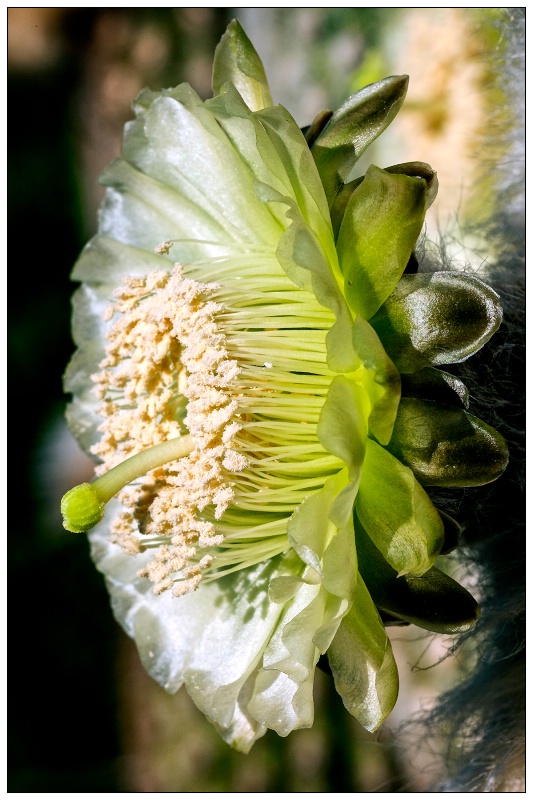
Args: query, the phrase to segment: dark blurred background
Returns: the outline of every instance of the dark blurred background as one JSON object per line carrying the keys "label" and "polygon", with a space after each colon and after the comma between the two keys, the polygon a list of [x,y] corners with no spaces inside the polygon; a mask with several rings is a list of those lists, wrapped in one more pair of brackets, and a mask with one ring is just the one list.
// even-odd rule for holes
{"label": "dark blurred background", "polygon": [[[131,116],[131,100],[145,84],[155,89],[188,80],[203,97],[209,97],[213,51],[228,22],[237,15],[263,58],[275,99],[287,105],[302,126],[323,106],[337,107],[353,90],[393,72],[410,72],[417,67],[403,66],[434,26],[449,37],[447,56],[457,45],[474,70],[481,45],[479,23],[462,14],[466,9],[424,9],[420,22],[389,9],[63,8],[10,8],[8,35],[9,170],[8,215],[10,239],[9,430],[18,432],[10,453],[12,512],[9,531],[10,665],[9,680],[9,792],[222,791],[422,791],[434,777],[430,746],[422,762],[405,737],[400,748],[389,727],[375,737],[363,731],[344,710],[326,675],[317,677],[317,719],[314,727],[283,740],[269,733],[247,757],[230,751],[182,692],[170,698],[144,674],[134,649],[112,618],[103,581],[90,562],[86,537],[69,534],[62,529],[58,502],[65,490],[91,476],[91,466],[70,437],[62,420],[66,402],[60,378],[73,350],[70,334],[70,271],[83,244],[94,232],[101,191],[96,179],[110,159],[119,154],[123,125]],[[420,672],[416,683],[409,667],[421,657],[426,665],[440,658],[446,646],[414,633],[415,650],[401,656],[407,665],[396,723],[456,678],[455,667]],[[426,140],[446,159],[446,137],[463,142],[465,159],[483,109],[466,119],[460,108],[447,107],[446,81],[437,73],[432,77],[439,104],[425,120]],[[424,152],[410,153],[420,142],[405,132],[384,146],[406,151],[389,161],[432,158]],[[477,103],[478,72],[469,85],[470,107]],[[420,119],[420,103],[415,96],[410,119]],[[417,69],[428,79],[424,58]],[[449,12],[443,24],[437,12]],[[402,648],[403,632],[394,647]]]}

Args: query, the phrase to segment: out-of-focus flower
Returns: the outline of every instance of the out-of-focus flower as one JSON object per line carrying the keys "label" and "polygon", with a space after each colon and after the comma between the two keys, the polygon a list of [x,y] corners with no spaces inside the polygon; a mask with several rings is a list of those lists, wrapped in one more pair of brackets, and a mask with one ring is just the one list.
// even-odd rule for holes
{"label": "out-of-focus flower", "polygon": [[73,277],[83,282],[74,300],[74,333],[78,349],[67,371],[66,387],[74,396],[67,416],[80,445],[101,459],[96,482],[72,489],[62,501],[65,526],[76,532],[90,528],[93,556],[107,580],[116,617],[136,642],[148,672],[172,693],[183,685],[228,742],[245,751],[270,727],[282,735],[313,723],[313,670],[324,653],[346,708],[370,731],[378,727],[392,709],[397,695],[397,671],[383,621],[413,621],[432,630],[459,631],[475,623],[478,607],[468,593],[432,565],[458,527],[432,504],[422,485],[467,486],[493,481],[506,466],[506,446],[500,435],[466,412],[467,394],[462,382],[435,366],[461,361],[479,349],[498,327],[501,316],[497,295],[478,279],[453,273],[416,274],[413,252],[437,184],[432,169],[421,163],[369,169],[363,178],[352,178],[359,155],[391,122],[406,95],[407,78],[390,77],[355,94],[336,114],[321,115],[304,135],[284,107],[273,105],[261,62],[238,23],[231,23],[215,54],[214,98],[203,103],[188,85],[156,93],[145,90],[135,101],[136,120],[126,126],[123,155],[107,169],[99,232],[80,256]]}

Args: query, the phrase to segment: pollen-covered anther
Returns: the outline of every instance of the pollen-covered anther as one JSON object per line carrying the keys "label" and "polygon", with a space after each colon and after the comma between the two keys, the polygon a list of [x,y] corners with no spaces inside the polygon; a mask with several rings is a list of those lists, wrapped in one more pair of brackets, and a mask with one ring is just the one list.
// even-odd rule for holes
{"label": "pollen-covered anther", "polygon": [[216,408],[209,411],[201,410],[198,414],[198,418],[189,413],[187,417],[187,423],[190,431],[193,435],[203,432],[215,432],[220,430],[231,418],[237,412],[237,403],[233,401],[221,408]]}
{"label": "pollen-covered anther", "polygon": [[187,579],[174,583],[172,591],[173,596],[177,598],[193,592],[198,588],[202,579],[202,574],[198,574]]}
{"label": "pollen-covered anther", "polygon": [[233,422],[226,427],[222,435],[222,440],[225,445],[229,444],[238,433],[242,430],[242,426],[237,423]]}
{"label": "pollen-covered anther", "polygon": [[221,534],[215,534],[213,527],[213,532],[209,534],[203,534],[201,533],[198,539],[198,546],[205,549],[218,547],[222,545],[224,541],[224,536]]}
{"label": "pollen-covered anther", "polygon": [[233,450],[228,449],[222,462],[225,469],[232,472],[240,472],[245,469],[248,464],[248,459],[242,455]]}
{"label": "pollen-covered anther", "polygon": [[195,562],[196,552],[195,548],[182,543],[174,545],[162,545],[155,554],[151,562],[138,572],[138,576],[149,578],[153,583],[153,593],[157,595],[173,587],[173,594],[178,597],[196,590],[200,584],[204,571],[210,567],[213,562],[213,557],[209,554],[204,554],[199,560]]}
{"label": "pollen-covered anther", "polygon": [[190,578],[199,575],[201,575],[202,571],[208,569],[212,565],[213,561],[213,556],[207,554],[202,557],[198,563],[190,565],[184,568],[183,573],[184,578]]}
{"label": "pollen-covered anther", "polygon": [[167,577],[162,580],[154,584],[152,591],[154,595],[159,595],[172,588],[173,584],[173,580],[169,577]]}
{"label": "pollen-covered anther", "polygon": [[165,240],[165,241],[153,248],[155,253],[163,255],[168,254],[170,250],[173,245],[173,242],[169,240]]}
{"label": "pollen-covered anther", "polygon": [[158,584],[172,575],[181,572],[195,556],[196,552],[195,548],[183,543],[171,546],[163,545],[154,555],[151,561],[144,567],[138,571],[138,577],[148,577],[154,584]]}
{"label": "pollen-covered anther", "polygon": [[111,537],[113,542],[119,545],[124,551],[130,555],[138,555],[142,550],[142,543],[138,536],[132,533],[132,523],[133,519],[131,514],[121,514],[111,523]]}
{"label": "pollen-covered anther", "polygon": [[213,501],[216,507],[215,512],[215,519],[219,520],[233,499],[234,497],[234,491],[231,487],[228,486],[222,487],[214,494]]}
{"label": "pollen-covered anther", "polygon": [[205,284],[183,277],[182,268],[177,264],[172,273],[160,272],[141,278],[127,279],[115,295],[114,320],[107,333],[108,347],[99,372],[94,377],[95,389],[102,401],[99,411],[104,419],[101,426],[102,438],[92,451],[104,461],[99,469],[102,473],[130,456],[181,435],[186,427],[194,439],[195,449],[189,456],[157,468],[145,477],[141,485],[127,487],[118,495],[125,511],[112,523],[113,539],[130,554],[152,548],[152,560],[140,573],[152,580],[157,593],[169,588],[170,575],[182,574],[177,580],[178,595],[197,588],[197,571],[184,573],[195,565],[208,563],[197,550],[221,547],[225,536],[215,533],[213,523],[201,518],[211,505],[211,518],[219,519],[233,500],[234,492],[227,475],[242,472],[249,463],[246,457],[232,447],[234,437],[241,430],[234,384],[241,371],[237,360],[228,357],[225,335],[216,321],[222,305],[209,299],[209,295],[221,288],[216,284]]}

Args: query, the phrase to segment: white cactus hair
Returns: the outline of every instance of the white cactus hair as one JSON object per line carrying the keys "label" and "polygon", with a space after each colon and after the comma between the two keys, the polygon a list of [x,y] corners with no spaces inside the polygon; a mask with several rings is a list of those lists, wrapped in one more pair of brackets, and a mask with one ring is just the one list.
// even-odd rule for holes
{"label": "white cactus hair", "polygon": [[[500,35],[499,47],[490,57],[507,101],[507,119],[492,131],[487,147],[488,158],[506,145],[506,159],[490,166],[499,186],[495,209],[483,223],[482,235],[496,244],[497,256],[487,272],[490,283],[502,297],[505,318],[500,332],[471,364],[465,365],[475,413],[479,413],[506,436],[510,450],[510,463],[505,475],[493,485],[465,493],[454,512],[463,526],[462,559],[476,580],[483,614],[475,630],[462,638],[452,649],[476,653],[476,665],[461,685],[443,695],[432,712],[423,719],[425,736],[428,732],[445,742],[446,775],[432,792],[524,792],[525,665],[524,632],[525,603],[524,440],[524,135],[525,8],[502,9],[497,24]],[[451,497],[439,496],[439,502],[452,502]]]}

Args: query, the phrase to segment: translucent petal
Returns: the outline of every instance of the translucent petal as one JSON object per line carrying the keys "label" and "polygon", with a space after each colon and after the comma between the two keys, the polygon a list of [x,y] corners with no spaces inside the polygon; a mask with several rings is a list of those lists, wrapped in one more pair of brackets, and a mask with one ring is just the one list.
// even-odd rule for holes
{"label": "translucent petal", "polygon": [[444,540],[444,528],[438,512],[410,470],[375,442],[369,439],[356,504],[358,518],[372,540],[390,565],[401,575],[409,573],[421,576],[431,566],[439,553]]}
{"label": "translucent petal", "polygon": [[390,643],[380,618],[363,580],[358,577],[355,601],[349,612],[343,619],[328,651],[328,659],[334,679],[336,690],[340,694],[346,709],[367,729],[374,732],[390,713],[396,701],[398,692],[398,674]]}
{"label": "translucent petal", "polygon": [[[355,589],[356,559],[351,514],[347,523],[340,529],[330,517],[335,500],[348,484],[347,469],[328,481],[323,488],[312,495],[299,506],[289,522],[288,535],[294,549],[308,566],[303,574],[303,583],[289,587],[296,590],[283,615],[265,651],[262,668],[259,672],[250,711],[258,721],[284,736],[295,728],[311,726],[313,718],[312,690],[315,666],[320,654],[326,651],[343,617],[351,606]],[[350,509],[353,505],[354,490],[352,486]]]}
{"label": "translucent petal", "polygon": [[268,211],[255,197],[253,176],[212,116],[202,107],[191,110],[173,97],[160,95],[154,98],[149,108],[127,128],[123,150],[125,159],[138,169],[171,189],[220,223],[236,242],[260,242],[271,245],[277,239],[278,229]]}
{"label": "translucent petal", "polygon": [[266,75],[261,61],[255,49],[237,20],[233,20],[228,26],[215,52],[213,71],[213,91],[217,95],[225,83],[229,82],[233,83],[251,110],[255,111],[273,105]]}
{"label": "translucent petal", "polygon": [[370,403],[364,388],[359,384],[345,376],[337,376],[332,381],[321,413],[317,432],[321,443],[328,452],[337,456],[342,459],[349,469],[350,480],[357,486],[365,454],[365,448],[368,431],[368,418],[370,410]]}
{"label": "translucent petal", "polygon": [[[348,490],[348,509],[352,509],[356,488],[349,480],[347,469],[326,481],[323,488],[306,498],[295,511],[289,521],[287,531],[291,545],[302,560],[306,564],[322,579],[329,590],[349,600],[353,594],[356,559],[353,541],[351,516],[338,519],[332,511],[336,509],[335,504],[344,491]],[[339,562],[337,546],[343,553],[344,564]]]}
{"label": "translucent petal", "polygon": [[[283,606],[268,601],[268,586],[270,579],[286,572],[283,559],[277,559],[202,586],[197,592],[175,599],[169,592],[155,597],[148,581],[137,577],[137,572],[149,558],[148,552],[133,559],[111,542],[104,523],[90,534],[93,557],[98,567],[105,575],[115,615],[128,634],[135,639],[143,664],[152,677],[171,693],[176,692],[183,683],[198,706],[215,725],[229,744],[246,751],[256,738],[264,733],[265,728],[251,717],[247,708],[251,695],[252,677],[265,647],[278,623]],[[117,501],[111,503],[117,508]]]}
{"label": "translucent petal", "polygon": [[286,109],[280,106],[251,114],[238,93],[230,86],[218,97],[206,104],[258,182],[262,183],[294,201],[306,223],[311,227],[327,251],[327,255],[336,261],[328,210],[322,186],[313,160],[301,131]]}
{"label": "translucent petal", "polygon": [[310,727],[313,721],[314,711],[312,692],[315,666],[320,653],[313,641],[313,635],[323,623],[327,597],[327,592],[318,585],[304,584],[286,609],[264,653],[263,665],[255,684],[254,695],[248,708],[256,720],[284,737],[296,728]]}
{"label": "translucent petal", "polygon": [[402,275],[413,251],[424,221],[426,190],[426,183],[423,179],[391,174],[374,166],[370,166],[363,181],[352,194],[345,211],[337,242],[337,248],[341,270],[345,279],[345,295],[350,308],[365,319],[371,318],[392,292]]}
{"label": "translucent petal", "polygon": [[91,240],[82,251],[74,267],[71,279],[96,283],[106,283],[112,280],[118,284],[124,278],[128,276],[143,276],[151,272],[163,269],[170,269],[173,262],[162,256],[150,251],[129,245],[105,235],[98,235]]}
{"label": "translucent petal", "polygon": [[304,584],[299,589],[293,601],[289,604],[264,653],[263,667],[259,672],[249,709],[256,719],[284,737],[294,729],[312,726],[314,713],[313,696],[314,670],[320,654],[326,651],[336,633],[341,622],[349,607],[346,601],[331,595],[320,585]]}
{"label": "translucent petal", "polygon": [[352,332],[352,344],[355,351],[365,367],[362,380],[372,406],[368,422],[370,431],[375,438],[382,444],[387,444],[392,433],[397,409],[401,394],[401,381],[400,376],[395,366],[383,348],[375,331],[363,318],[357,317],[354,322]]}
{"label": "translucent petal", "polygon": [[205,247],[204,242],[227,244],[242,241],[242,237],[234,232],[231,226],[225,226],[222,220],[213,215],[214,211],[207,206],[202,206],[200,197],[193,200],[143,173],[120,158],[113,162],[103,175],[101,182],[109,187],[100,214],[99,233],[153,253],[156,246],[167,240],[186,240],[180,245],[179,256],[184,262],[213,253],[213,248]]}
{"label": "translucent petal", "polygon": [[67,367],[64,377],[64,391],[73,395],[73,399],[67,408],[67,420],[71,431],[84,451],[88,453],[98,436],[97,430],[102,420],[96,411],[99,401],[94,391],[94,384],[90,376],[97,371],[100,362],[104,355],[104,335],[105,325],[103,318],[108,302],[107,298],[111,293],[110,287],[106,285],[98,287],[83,285],[73,295],[73,318],[72,327],[73,337],[78,347]]}
{"label": "translucent petal", "polygon": [[[256,115],[267,134],[269,139],[283,166],[283,170],[290,181],[295,199],[303,217],[313,230],[318,238],[328,258],[336,262],[336,257],[332,234],[330,218],[323,187],[318,174],[315,164],[303,135],[291,116],[282,106],[262,111]],[[268,153],[269,161],[272,156]]]}

